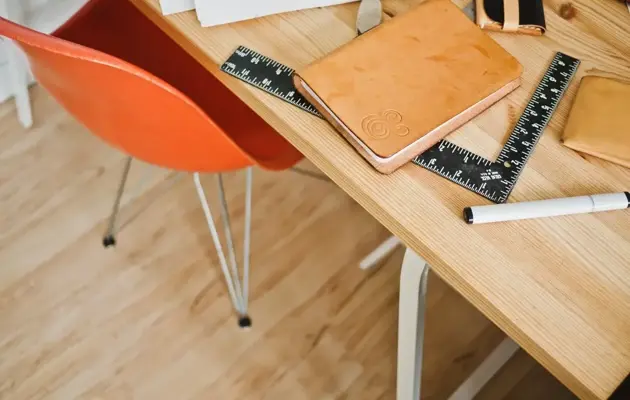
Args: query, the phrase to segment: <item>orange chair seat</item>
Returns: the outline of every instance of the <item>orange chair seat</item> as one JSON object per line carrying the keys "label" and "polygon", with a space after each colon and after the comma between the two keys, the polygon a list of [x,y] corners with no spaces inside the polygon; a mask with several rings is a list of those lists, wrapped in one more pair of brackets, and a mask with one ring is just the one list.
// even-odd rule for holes
{"label": "orange chair seat", "polygon": [[[0,33],[17,41],[23,45],[30,59],[35,76],[63,105],[97,135],[131,155],[168,168],[200,172],[217,172],[228,169],[237,169],[256,164],[268,169],[286,169],[301,159],[302,155],[207,70],[127,0],[91,0],[52,35],[71,43],[64,43],[52,37],[36,33],[3,20]],[[205,113],[207,123],[194,107],[176,99],[179,95],[160,82],[150,85],[155,76],[183,94]],[[149,73],[147,74],[120,63],[115,58],[125,61]],[[227,136],[223,140],[216,134]]]}

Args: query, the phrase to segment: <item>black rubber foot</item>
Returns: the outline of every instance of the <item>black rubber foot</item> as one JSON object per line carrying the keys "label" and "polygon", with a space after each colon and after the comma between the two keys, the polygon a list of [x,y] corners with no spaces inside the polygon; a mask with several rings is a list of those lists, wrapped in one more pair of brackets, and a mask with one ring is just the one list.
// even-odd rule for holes
{"label": "black rubber foot", "polygon": [[247,329],[251,328],[252,324],[252,321],[250,317],[248,316],[243,316],[239,318],[238,323],[238,324],[241,329]]}
{"label": "black rubber foot", "polygon": [[103,237],[103,246],[106,248],[117,245],[116,244],[116,241],[114,236],[110,235]]}

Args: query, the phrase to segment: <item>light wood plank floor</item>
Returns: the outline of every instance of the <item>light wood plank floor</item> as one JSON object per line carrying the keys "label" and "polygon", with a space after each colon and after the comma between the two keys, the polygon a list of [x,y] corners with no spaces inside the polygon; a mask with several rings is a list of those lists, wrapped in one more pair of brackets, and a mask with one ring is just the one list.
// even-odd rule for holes
{"label": "light wood plank floor", "polygon": [[[70,117],[41,88],[32,89],[36,125],[29,131],[21,130],[10,102],[0,106],[0,399],[178,399],[362,399],[394,399],[398,276],[402,252],[395,253],[377,270],[366,273],[357,268],[358,261],[389,234],[335,185],[291,173],[255,172],[252,301],[253,330],[245,333],[237,329],[191,178],[138,163],[133,166],[127,193],[123,201],[122,227],[117,248],[105,250],[100,244],[124,157],[106,146]],[[436,277],[431,275],[423,398],[443,400],[503,337],[497,329]],[[569,399],[573,396],[523,352],[518,354],[478,397],[482,399]],[[229,174],[227,182],[236,237],[242,237],[242,175]],[[216,201],[213,176],[203,177],[210,196]],[[145,181],[143,188],[133,191],[134,182]]]}

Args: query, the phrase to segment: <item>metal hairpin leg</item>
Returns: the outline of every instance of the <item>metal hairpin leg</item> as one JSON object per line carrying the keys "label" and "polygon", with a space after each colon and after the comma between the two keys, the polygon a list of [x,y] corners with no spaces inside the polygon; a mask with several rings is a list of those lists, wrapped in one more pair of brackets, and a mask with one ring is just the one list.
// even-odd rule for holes
{"label": "metal hairpin leg", "polygon": [[251,320],[247,313],[248,307],[249,274],[250,266],[251,210],[252,184],[253,179],[252,168],[247,168],[246,173],[245,222],[245,228],[243,246],[243,273],[242,282],[239,276],[229,219],[229,215],[222,178],[218,177],[218,186],[225,233],[230,259],[229,267],[213,217],[203,188],[198,173],[194,173],[194,180],[197,191],[219,259],[220,266],[226,282],[232,303],[239,316],[239,327],[246,328],[251,327]]}
{"label": "metal hairpin leg", "polygon": [[116,244],[115,233],[116,235],[116,223],[122,197],[123,194],[133,158],[129,156],[126,160],[124,168],[122,177],[118,188],[116,197],[109,220],[108,227],[103,239],[103,246],[107,248]]}
{"label": "metal hairpin leg", "polygon": [[[253,169],[249,167],[246,171],[246,187],[245,210],[245,227],[244,232],[243,255],[243,267],[244,271],[243,276],[243,290],[245,310],[246,312],[249,301],[249,284],[250,262],[251,231],[252,207],[252,199]],[[247,325],[251,326],[251,319]],[[240,321],[244,323],[248,321]]]}
{"label": "metal hairpin leg", "polygon": [[230,271],[234,281],[234,287],[237,298],[239,298],[241,309],[241,313],[245,315],[243,292],[241,287],[236,258],[236,252],[234,246],[230,220],[229,215],[229,211],[223,183],[223,177],[220,172],[217,176],[217,185],[219,196],[219,200],[221,207],[221,217],[222,219],[226,244],[228,250]]}

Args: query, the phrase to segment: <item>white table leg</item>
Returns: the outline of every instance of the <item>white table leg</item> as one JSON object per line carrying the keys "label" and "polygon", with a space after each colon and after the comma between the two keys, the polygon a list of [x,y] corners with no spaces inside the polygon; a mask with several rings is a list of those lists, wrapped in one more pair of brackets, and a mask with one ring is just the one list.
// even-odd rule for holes
{"label": "white table leg", "polygon": [[449,400],[472,400],[479,392],[490,380],[507,362],[515,353],[520,347],[507,336],[504,340],[482,363],[469,377],[449,398]]}
{"label": "white table leg", "polygon": [[391,236],[363,259],[360,263],[360,269],[365,270],[370,269],[376,265],[384,258],[388,255],[394,250],[402,243],[397,237]]}
{"label": "white table leg", "polygon": [[[3,46],[7,59],[7,66],[9,75],[11,91],[15,99],[18,117],[24,127],[29,128],[33,124],[32,113],[28,88],[30,81],[28,62],[26,58],[14,43],[7,39],[3,39]],[[21,0],[0,0],[0,15],[10,20],[24,25],[24,12]]]}
{"label": "white table leg", "polygon": [[5,40],[5,49],[7,56],[12,92],[14,96],[19,120],[25,128],[31,127],[33,122],[30,98],[28,89],[29,85],[29,74],[27,64],[16,46],[12,42]]}
{"label": "white table leg", "polygon": [[427,282],[429,266],[423,259],[410,249],[406,249],[402,265],[400,280],[399,309],[398,344],[397,385],[397,400],[420,400],[420,391],[423,353],[424,327],[426,303]]}
{"label": "white table leg", "polygon": [[[397,400],[420,400],[422,372],[423,347],[425,324],[426,298],[429,266],[426,261],[411,250],[407,248],[403,259],[400,280],[398,335],[397,392]],[[456,391],[450,396],[449,400],[471,400],[514,354],[520,347],[510,339],[506,338],[482,363]]]}

